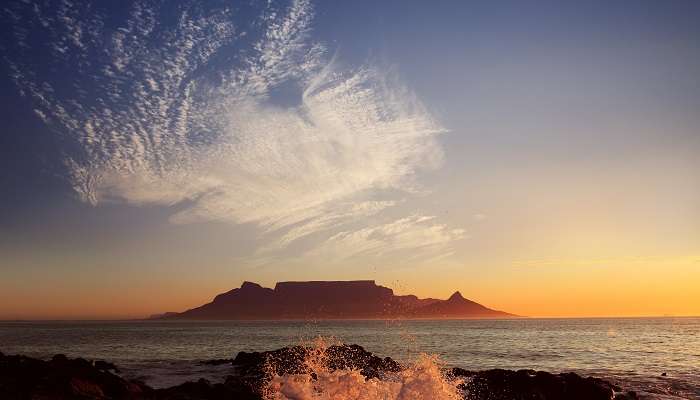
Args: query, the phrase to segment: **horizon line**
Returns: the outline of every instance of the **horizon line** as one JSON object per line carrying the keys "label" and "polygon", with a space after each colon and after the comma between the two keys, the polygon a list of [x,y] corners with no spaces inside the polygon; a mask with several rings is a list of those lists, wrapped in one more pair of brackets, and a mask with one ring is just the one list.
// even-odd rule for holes
{"label": "horizon line", "polygon": [[55,319],[6,319],[0,318],[0,323],[17,322],[19,323],[24,322],[145,322],[145,321],[174,323],[183,322],[277,322],[306,321],[310,322],[333,321],[443,321],[445,320],[450,321],[499,320],[503,321],[527,319],[527,320],[560,319],[661,319],[684,318],[700,318],[700,315],[644,315],[642,316],[517,316],[504,318],[500,317],[491,318],[487,317],[463,318],[315,318],[303,319],[299,318],[281,319],[182,319],[173,320],[163,319],[135,318],[88,318],[66,319],[61,318]]}

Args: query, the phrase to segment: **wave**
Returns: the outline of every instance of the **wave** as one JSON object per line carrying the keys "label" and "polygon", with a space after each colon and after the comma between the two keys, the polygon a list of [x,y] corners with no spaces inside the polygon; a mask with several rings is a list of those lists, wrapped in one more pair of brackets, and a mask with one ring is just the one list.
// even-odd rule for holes
{"label": "wave", "polygon": [[386,373],[380,378],[366,379],[360,370],[348,368],[332,370],[328,362],[327,351],[332,342],[322,338],[314,340],[304,360],[305,373],[280,375],[270,370],[272,378],[263,391],[265,400],[409,400],[431,399],[436,400],[456,400],[465,398],[457,386],[462,383],[464,379],[456,379],[443,372],[442,365],[437,355],[422,354],[400,371]]}

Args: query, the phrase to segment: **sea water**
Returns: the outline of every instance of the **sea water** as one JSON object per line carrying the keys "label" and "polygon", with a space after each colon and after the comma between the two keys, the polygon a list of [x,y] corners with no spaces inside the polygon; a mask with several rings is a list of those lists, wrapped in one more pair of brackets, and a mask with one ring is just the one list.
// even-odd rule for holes
{"label": "sea water", "polygon": [[[278,377],[274,384],[286,383],[286,390],[313,391],[313,385],[326,385],[325,390],[344,391],[352,399],[351,388],[364,395],[375,393],[381,397],[359,397],[364,398],[401,398],[391,394],[419,390],[435,391],[435,398],[451,399],[450,389],[443,386],[438,367],[455,366],[475,370],[495,368],[518,369],[529,368],[554,372],[571,371],[604,378],[649,397],[659,399],[700,399],[700,318],[619,318],[615,319],[564,319],[372,321],[198,321],[0,322],[0,350],[6,354],[22,354],[46,359],[59,352],[72,357],[107,360],[119,365],[124,377],[140,379],[155,387],[164,387],[203,377],[216,381],[232,373],[230,365],[211,366],[199,364],[203,360],[234,357],[240,351],[263,351],[306,342],[317,337],[332,337],[349,344],[356,343],[381,357],[390,356],[408,367],[407,371],[388,382],[365,381],[352,371],[321,371],[321,381],[310,382],[304,377]],[[415,383],[412,388],[405,386],[410,382]],[[344,398],[339,393],[333,398]]]}

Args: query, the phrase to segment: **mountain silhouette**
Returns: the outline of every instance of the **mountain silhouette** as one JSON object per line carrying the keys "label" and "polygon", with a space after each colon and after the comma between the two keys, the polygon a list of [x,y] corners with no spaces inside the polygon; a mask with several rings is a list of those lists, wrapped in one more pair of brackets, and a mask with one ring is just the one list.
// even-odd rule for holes
{"label": "mountain silhouette", "polygon": [[179,313],[167,313],[153,316],[157,319],[205,319],[238,320],[301,319],[337,319],[412,318],[486,318],[515,317],[515,315],[491,309],[463,297],[458,291],[447,300],[429,299],[421,299],[413,295],[395,296],[392,289],[375,284],[373,280],[359,280],[357,281],[332,281],[278,282],[273,289],[263,287],[256,283],[245,281],[240,287],[218,295],[210,303]]}
{"label": "mountain silhouette", "polygon": [[473,301],[464,298],[458,290],[447,300],[435,302],[413,310],[413,315],[417,317],[452,318],[458,318],[466,316],[477,318],[480,317],[493,317],[495,313],[504,316],[512,316],[512,315],[498,311],[493,310]]}

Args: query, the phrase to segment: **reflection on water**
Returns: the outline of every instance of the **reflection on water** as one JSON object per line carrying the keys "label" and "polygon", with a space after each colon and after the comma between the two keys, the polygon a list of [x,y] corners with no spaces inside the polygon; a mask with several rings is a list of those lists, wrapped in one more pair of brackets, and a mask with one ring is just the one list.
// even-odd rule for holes
{"label": "reflection on water", "polygon": [[534,319],[512,320],[390,321],[243,322],[239,321],[158,322],[154,321],[104,322],[0,322],[0,351],[10,354],[24,354],[37,357],[47,357],[56,353],[113,361],[130,377],[139,377],[156,386],[164,386],[203,376],[218,379],[232,372],[227,366],[197,366],[199,360],[233,357],[239,351],[263,351],[298,343],[315,336],[336,337],[347,343],[356,343],[381,356],[390,356],[401,361],[415,360],[421,353],[436,354],[449,365],[472,369],[505,368],[511,369],[532,368],[555,372],[571,370],[610,378],[644,391],[673,394],[688,398],[700,398],[700,318],[651,318],[647,319]]}

